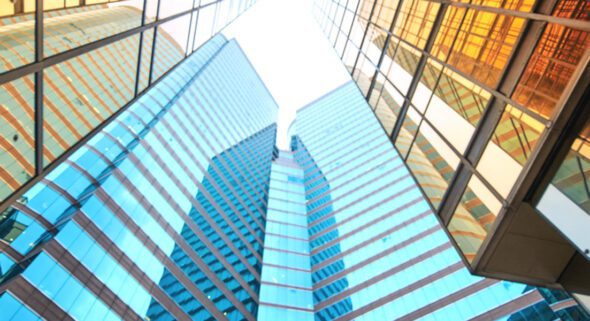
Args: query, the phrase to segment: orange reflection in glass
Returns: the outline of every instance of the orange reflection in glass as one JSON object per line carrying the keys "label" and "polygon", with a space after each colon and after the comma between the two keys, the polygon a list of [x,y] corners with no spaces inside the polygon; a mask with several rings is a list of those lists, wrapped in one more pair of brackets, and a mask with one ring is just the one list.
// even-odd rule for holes
{"label": "orange reflection in glass", "polygon": [[440,7],[440,3],[422,0],[406,0],[403,3],[394,27],[394,34],[421,49],[423,49],[433,27],[434,21]]}
{"label": "orange reflection in glass", "polygon": [[[512,97],[517,102],[546,118],[551,118],[558,102],[569,83],[577,67],[590,46],[590,38],[589,33],[555,24],[548,24],[535,49]],[[583,0],[561,0],[556,7],[552,15],[565,18],[590,21],[590,2]]]}
{"label": "orange reflection in glass", "polygon": [[569,83],[581,59],[590,46],[590,38],[588,33],[558,25],[550,24],[546,29],[533,53],[512,97],[517,102],[546,118],[551,118],[559,99]]}
{"label": "orange reflection in glass", "polygon": [[456,2],[467,2],[475,5],[479,5],[491,7],[522,11],[530,11],[536,0],[507,0],[509,1],[503,0],[459,0]]}
{"label": "orange reflection in glass", "polygon": [[448,63],[468,75],[491,87],[495,86],[505,68],[514,46],[522,30],[525,20],[520,18],[469,9],[466,14],[449,56]]}
{"label": "orange reflection in glass", "polygon": [[466,10],[462,8],[453,7],[448,7],[442,22],[433,46],[431,50],[431,54],[443,61],[447,59],[454,41],[456,35],[461,25],[462,20],[465,14]]}
{"label": "orange reflection in glass", "polygon": [[386,30],[389,30],[392,21],[395,14],[396,9],[399,4],[399,0],[378,0],[375,10],[374,15],[372,19],[375,24]]}

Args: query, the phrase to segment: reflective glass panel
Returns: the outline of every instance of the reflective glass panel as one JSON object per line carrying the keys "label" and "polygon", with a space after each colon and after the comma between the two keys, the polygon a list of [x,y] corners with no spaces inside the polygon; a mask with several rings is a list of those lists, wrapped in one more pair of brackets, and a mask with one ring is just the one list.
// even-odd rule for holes
{"label": "reflective glass panel", "polygon": [[418,126],[422,120],[422,116],[411,106],[408,110],[397,138],[395,144],[402,157],[406,157],[418,128]]}
{"label": "reflective glass panel", "polygon": [[429,102],[433,92],[438,82],[440,74],[441,74],[442,66],[434,60],[428,57],[424,69],[420,77],[420,81],[417,85],[416,90],[412,98],[412,103],[420,112],[424,113]]}
{"label": "reflective glass panel", "polygon": [[34,77],[30,75],[0,85],[0,197],[0,202],[27,181],[34,175],[35,171],[34,165],[35,149],[34,126]]}
{"label": "reflective glass panel", "polygon": [[476,176],[472,176],[458,206],[455,211],[448,226],[449,231],[468,261],[472,261],[487,235],[490,228],[495,221],[498,214],[502,207],[501,203],[480,180]]}
{"label": "reflective glass panel", "polygon": [[21,1],[4,0],[0,0],[0,73],[11,70],[34,61],[35,57],[35,38],[34,34],[35,30],[35,20],[33,14],[22,14],[23,9]]}
{"label": "reflective glass panel", "polygon": [[433,129],[427,122],[423,122],[418,133],[408,156],[407,162],[408,166],[421,186],[434,208],[438,208],[441,201],[460,161],[458,157],[452,150]]}
{"label": "reflective glass panel", "polygon": [[134,35],[64,62],[45,69],[44,76],[44,124],[45,164],[49,163],[132,99],[135,91],[135,82],[139,41],[139,35]]}
{"label": "reflective glass panel", "polygon": [[526,114],[511,105],[507,105],[490,141],[487,145],[476,168],[488,182],[492,184],[496,190],[506,198],[519,176],[523,166],[535,148],[538,140],[545,127],[543,124]]}
{"label": "reflective glass panel", "polygon": [[566,89],[583,57],[590,46],[590,33],[554,24],[548,24],[531,57],[512,97],[515,101],[546,118],[551,118],[563,93]]}
{"label": "reflective glass panel", "polygon": [[0,217],[0,238],[9,244],[15,249],[22,254],[26,254],[36,243],[38,239],[45,231],[43,227],[27,215],[15,209],[7,209]]}
{"label": "reflective glass panel", "polygon": [[[190,10],[193,6],[193,0],[174,0],[173,2],[169,2],[165,1],[160,5],[159,12],[159,19],[165,18],[176,14]],[[197,3],[198,5],[198,0]]]}
{"label": "reflective glass panel", "polygon": [[389,30],[392,21],[394,17],[395,11],[400,1],[392,0],[378,0],[373,19],[372,19],[377,25],[386,30]]}
{"label": "reflective glass panel", "polygon": [[[138,0],[122,1],[87,0],[76,8],[66,9],[56,9],[63,8],[64,2],[56,0],[44,0],[45,11],[44,18],[44,53],[46,57],[120,33],[129,29],[140,26],[143,12],[143,1]],[[117,60],[126,60],[118,56]]]}
{"label": "reflective glass panel", "polygon": [[581,254],[590,259],[590,253],[585,249],[590,249],[590,239],[587,234],[590,229],[590,121],[588,121],[571,146],[566,156],[536,206],[539,211],[548,219],[579,249]]}
{"label": "reflective glass panel", "polygon": [[375,106],[375,113],[389,136],[391,134],[397,120],[399,112],[404,101],[403,96],[386,80],[383,88],[379,97],[376,101]]}
{"label": "reflective glass panel", "polygon": [[449,57],[448,62],[464,73],[491,87],[496,85],[512,53],[513,48],[522,30],[525,20],[520,18],[469,9],[465,16]]}
{"label": "reflective glass panel", "polygon": [[434,21],[439,9],[440,5],[439,3],[425,0],[404,0],[394,28],[394,34],[399,37],[407,41],[418,48],[423,49],[432,29]]}
{"label": "reflective glass panel", "polygon": [[152,81],[156,80],[185,57],[189,30],[190,19],[190,14],[186,14],[182,16],[158,26],[157,30],[155,51],[152,75]]}
{"label": "reflective glass panel", "polygon": [[43,320],[36,315],[27,307],[23,304],[9,292],[4,292],[0,297],[0,305],[2,308],[2,313],[0,316],[1,320],[6,321],[32,321]]}
{"label": "reflective glass panel", "polygon": [[140,92],[148,86],[149,78],[149,72],[151,62],[152,54],[153,43],[154,29],[150,29],[143,32],[142,46],[141,57],[141,63],[139,77],[138,92]]}
{"label": "reflective glass panel", "polygon": [[446,67],[439,79],[435,92],[430,101],[425,115],[430,121],[455,148],[461,152],[465,150],[474,131],[484,111],[491,96],[490,94]]}
{"label": "reflective glass panel", "polygon": [[552,181],[552,184],[588,214],[590,214],[590,122],[588,122],[584,129],[573,143],[569,152]]}

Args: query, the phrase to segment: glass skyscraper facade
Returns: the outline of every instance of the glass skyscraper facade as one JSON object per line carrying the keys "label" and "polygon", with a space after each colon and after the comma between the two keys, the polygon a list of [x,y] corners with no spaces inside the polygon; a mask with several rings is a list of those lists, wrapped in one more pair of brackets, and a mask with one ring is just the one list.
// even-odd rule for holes
{"label": "glass skyscraper facade", "polygon": [[[399,155],[380,129],[380,125],[355,84],[350,82],[299,111],[296,118],[292,148],[295,161],[282,161],[278,176],[271,179],[269,211],[274,193],[273,179],[279,181],[282,193],[304,193],[306,201],[284,206],[283,221],[288,221],[281,234],[285,253],[297,252],[283,261],[283,271],[272,271],[276,282],[295,289],[291,297],[298,297],[300,301],[280,300],[281,293],[275,297],[282,305],[269,320],[282,319],[284,315],[292,315],[286,320],[304,320],[306,315],[313,313],[317,320],[588,320],[590,316],[566,292],[534,287],[523,284],[473,276],[452,245],[451,240]],[[309,304],[305,291],[313,295],[313,308]],[[308,234],[294,232],[306,228]],[[298,217],[305,212],[307,220]],[[311,273],[311,287],[308,280]]]}
{"label": "glass skyscraper facade", "polygon": [[24,192],[86,141],[150,87],[163,75],[251,5],[254,1],[220,0],[178,0],[172,5],[154,0],[0,0],[0,210],[5,209],[9,203],[18,199]]}
{"label": "glass skyscraper facade", "polygon": [[183,62],[30,190],[2,214],[0,226],[1,245],[0,320],[256,320],[271,161],[275,152],[275,134],[276,104],[235,41],[216,36]]}
{"label": "glass skyscraper facade", "polygon": [[260,306],[258,316],[258,321],[270,321],[280,319],[286,321],[314,321],[314,311],[309,239],[307,220],[306,202],[303,170],[295,159],[293,152],[281,151],[272,164],[264,249],[261,290],[260,295]]}
{"label": "glass skyscraper facade", "polygon": [[557,287],[563,286],[575,292],[590,295],[590,240],[586,231],[590,230],[589,185],[588,121],[590,30],[589,2],[584,0],[528,1],[334,0],[316,0],[315,6],[316,19],[359,87],[392,142],[429,201],[430,206],[440,217],[468,265],[477,274]]}

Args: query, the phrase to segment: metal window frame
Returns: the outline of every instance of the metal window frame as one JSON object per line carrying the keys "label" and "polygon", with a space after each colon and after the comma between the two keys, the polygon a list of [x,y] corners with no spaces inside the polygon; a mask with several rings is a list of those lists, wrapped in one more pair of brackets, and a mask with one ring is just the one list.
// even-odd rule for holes
{"label": "metal window frame", "polygon": [[[149,23],[145,23],[145,8],[148,0],[144,0],[144,9],[142,15],[142,25],[125,31],[57,54],[49,57],[44,57],[43,24],[43,0],[36,0],[35,23],[35,61],[31,63],[0,74],[0,85],[33,74],[35,79],[34,118],[34,129],[35,149],[34,153],[35,175],[20,186],[0,202],[0,212],[4,211],[17,201],[28,190],[50,172],[62,163],[77,150],[103,129],[140,98],[151,88],[156,85],[186,59],[192,55],[198,48],[194,50],[177,63],[173,65],[156,80],[152,79],[156,40],[158,26],[180,17],[198,12],[203,9],[227,0],[218,0],[202,5],[194,6],[190,9]],[[143,32],[154,29],[154,35],[151,56],[148,85],[140,93],[138,86],[139,75],[141,71],[141,56],[143,41],[139,43],[138,58],[136,77],[135,92],[133,98],[96,126],[49,164],[45,165],[43,161],[43,110],[43,77],[44,69],[132,36],[139,34],[142,41]],[[220,32],[228,25],[240,16],[239,13],[235,18],[225,23],[218,32]],[[252,6],[254,1],[244,8],[244,12]],[[161,1],[158,1],[157,17],[159,13],[159,8]]]}
{"label": "metal window frame", "polygon": [[[441,5],[424,49],[419,48],[394,34],[392,28],[386,30],[373,21],[373,11],[377,1],[375,0],[367,26],[371,26],[387,33],[387,38],[366,96],[368,102],[376,85],[377,76],[380,71],[388,82],[389,78],[381,70],[382,61],[392,37],[411,46],[422,54],[417,68],[407,93],[403,95],[404,103],[401,107],[390,139],[392,144],[397,138],[417,86],[423,73],[425,63],[429,58],[442,65],[442,69],[435,83],[440,81],[443,69],[448,69],[490,93],[490,97],[465,151],[460,153],[426,120],[458,157],[460,162],[436,212],[445,226],[448,224],[472,176],[478,177],[484,185],[503,205],[501,210],[479,251],[477,257],[470,264],[462,254],[461,256],[471,271],[480,264],[481,255],[487,248],[491,237],[498,229],[501,222],[509,210],[513,210],[514,204],[525,202],[536,204],[560,165],[581,126],[590,116],[582,113],[590,108],[590,103],[582,101],[588,97],[590,89],[584,88],[588,82],[588,51],[577,67],[575,74],[564,91],[551,120],[545,118],[517,103],[510,98],[548,24],[556,24],[577,30],[590,32],[590,21],[587,21],[551,16],[559,0],[543,1],[536,1],[530,12],[520,11],[446,0],[431,0]],[[431,54],[432,45],[440,29],[440,15],[450,7],[470,9],[525,19],[525,22],[496,85],[492,87],[484,84]],[[503,197],[476,169],[478,163],[508,103],[522,112],[545,125],[545,130],[529,156],[518,178],[507,197]],[[349,39],[354,23],[360,24],[359,28],[364,27],[364,19],[359,18],[358,9],[354,14],[352,25],[346,34]],[[362,46],[369,28],[365,27],[363,38],[354,66],[350,73],[353,77],[357,69],[358,58],[362,53]],[[321,11],[325,19],[331,19],[325,11]],[[568,116],[577,120],[571,123],[567,123]],[[455,44],[457,38],[455,34],[451,47]],[[398,8],[402,6],[405,0],[400,0]],[[543,146],[545,142],[554,147]],[[398,18],[395,13],[392,23]],[[463,25],[464,13],[460,25]],[[330,1],[339,4],[337,0]]]}

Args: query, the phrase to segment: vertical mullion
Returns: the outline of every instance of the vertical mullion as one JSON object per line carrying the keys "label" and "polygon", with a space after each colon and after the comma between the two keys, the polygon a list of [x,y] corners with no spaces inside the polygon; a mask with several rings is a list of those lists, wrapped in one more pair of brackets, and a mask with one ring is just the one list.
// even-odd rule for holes
{"label": "vertical mullion", "polygon": [[[34,73],[35,83],[34,120],[35,150],[35,176],[40,175],[43,169],[43,69],[42,69]],[[43,0],[36,0],[35,25],[35,62],[42,62],[44,54],[43,23]]]}
{"label": "vertical mullion", "polygon": [[[185,53],[185,58],[188,56],[189,52],[189,44],[191,44],[191,46],[191,47],[190,49],[192,53],[192,48],[194,46],[194,42],[192,45],[191,43],[191,32],[193,27],[193,16],[195,13],[195,9],[194,11],[195,5],[195,4],[197,0],[193,0],[192,7],[193,10],[191,11],[190,16],[189,26],[188,29],[186,46]],[[195,18],[195,28],[197,23],[196,19]]]}
{"label": "vertical mullion", "polygon": [[[199,9],[197,10],[196,11],[196,15],[195,22],[194,31],[192,35],[192,47],[190,48],[191,52],[194,50],[196,38],[196,34],[198,29],[198,23],[201,9],[200,8],[201,4],[201,0],[199,0],[199,4],[198,5]],[[191,36],[189,33],[189,37]]]}
{"label": "vertical mullion", "polygon": [[346,0],[346,4],[343,7],[339,4],[338,5],[340,8],[341,6],[343,10],[343,12],[342,16],[340,20],[340,23],[338,27],[336,38],[335,38],[333,46],[336,47],[337,42],[340,35],[342,31],[342,25],[346,14],[349,1],[350,0]]}
{"label": "vertical mullion", "polygon": [[355,62],[352,69],[352,72],[353,76],[356,69],[357,65],[361,54],[363,54],[362,52],[364,43],[368,32],[375,9],[376,6],[378,1],[374,0],[372,8],[367,21],[367,25],[366,25],[362,40],[361,41]]}
{"label": "vertical mullion", "polygon": [[407,90],[406,99],[401,107],[396,123],[390,137],[394,143],[401,129],[401,128],[408,109],[410,108],[410,102],[419,83],[423,72],[425,68],[428,57],[423,52],[430,52],[434,44],[434,42],[442,25],[443,19],[449,5],[443,3],[438,10],[431,30],[416,69],[413,76],[409,89]]}
{"label": "vertical mullion", "polygon": [[[360,7],[361,1],[358,1],[356,6],[355,10],[351,23],[349,30],[347,34],[347,39],[345,44],[340,58],[343,59],[349,42],[350,42],[350,35],[352,32],[353,27],[355,22],[354,23],[355,17],[356,19],[358,15],[358,11]],[[353,69],[351,71],[351,76],[354,71],[354,66]],[[345,8],[348,9],[348,8],[349,7]]]}
{"label": "vertical mullion", "polygon": [[[159,26],[155,26],[153,30],[154,30],[153,40],[152,45],[152,49],[150,62],[149,73],[148,82],[148,86],[151,85],[153,76],[154,58],[155,60],[156,44]],[[156,13],[156,20],[160,19],[159,15],[160,11],[161,0],[159,0],[158,3]]]}
{"label": "vertical mullion", "polygon": [[212,24],[212,28],[211,33],[209,37],[212,37],[216,32],[215,28],[218,17],[219,11],[219,7],[220,7],[223,0],[222,0],[215,2],[215,11],[213,17]]}
{"label": "vertical mullion", "polygon": [[[135,83],[134,97],[137,97],[139,90],[140,77],[142,60],[142,53],[144,33],[146,31],[142,31],[141,33],[140,31],[139,42],[138,54],[137,65]],[[145,25],[146,15],[147,5],[147,1],[149,0],[144,0],[143,3],[143,8],[141,22],[141,26]]]}

